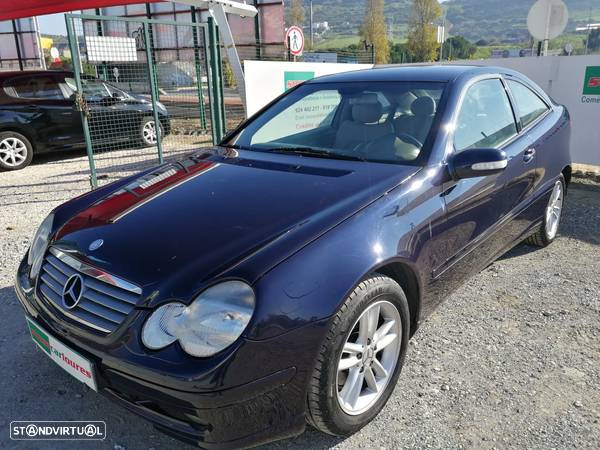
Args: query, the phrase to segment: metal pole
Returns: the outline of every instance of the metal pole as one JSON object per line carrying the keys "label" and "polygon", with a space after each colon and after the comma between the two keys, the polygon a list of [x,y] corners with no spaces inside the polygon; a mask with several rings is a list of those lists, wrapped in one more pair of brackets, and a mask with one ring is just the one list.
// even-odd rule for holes
{"label": "metal pole", "polygon": [[22,72],[24,69],[22,58],[21,50],[18,35],[16,25],[16,20],[13,19],[12,21],[13,35],[16,49],[19,66],[19,67]]}
{"label": "metal pole", "polygon": [[[260,42],[261,40],[261,27],[259,14],[257,13],[254,18],[255,23],[255,27],[256,57],[258,60],[262,59],[262,51]],[[254,7],[259,11],[259,4],[258,0],[254,0]]]}
{"label": "metal pole", "polygon": [[149,45],[150,41],[149,25],[146,21],[142,23],[144,32],[146,57],[148,64],[148,73],[150,81],[152,105],[156,136],[159,163],[161,164],[164,162],[163,157],[161,127],[159,117],[156,105],[158,101],[157,90],[154,74],[155,70],[154,63],[151,50]]}
{"label": "metal pole", "polygon": [[216,28],[213,17],[208,17],[209,52],[210,79],[211,101],[211,115],[212,123],[213,143],[216,144],[223,138],[223,127],[221,121],[222,115],[221,110],[222,106],[222,98],[220,98],[220,85],[218,65],[220,62],[218,58]]}
{"label": "metal pole", "polygon": [[546,19],[545,36],[543,44],[543,56],[547,56],[548,54],[549,35],[550,31],[550,24],[551,18],[552,8],[550,5],[548,8]]}
{"label": "metal pole", "polygon": [[291,61],[292,57],[291,52],[291,38],[292,37],[288,36],[287,41],[287,60],[290,61]]}
{"label": "metal pole", "polygon": [[313,42],[314,36],[313,17],[313,1],[311,0],[310,1],[309,19],[310,25],[310,46],[311,50],[313,49],[314,45],[314,40]]}
{"label": "metal pole", "polygon": [[[76,35],[73,28],[72,18],[69,14],[65,14],[65,19],[69,44],[72,60],[73,70],[77,91],[76,95],[81,96],[81,99],[84,103],[83,91],[80,74],[81,69],[81,65],[79,57],[79,48]],[[90,178],[90,184],[92,189],[98,188],[97,177],[91,139],[89,129],[88,118],[85,112],[80,107],[79,109],[83,129],[87,155],[91,173]]]}
{"label": "metal pole", "polygon": [[216,39],[217,61],[218,63],[216,67],[218,72],[219,88],[219,97],[221,106],[220,110],[221,116],[221,121],[223,136],[225,133],[227,128],[226,123],[225,109],[224,98],[224,79],[222,69],[222,61],[221,52],[219,27],[216,25]]}
{"label": "metal pole", "polygon": [[[200,49],[198,42],[198,26],[194,25],[193,28],[193,40],[194,52],[195,66],[197,78],[197,92],[199,104],[200,116],[200,124],[202,129],[206,131],[206,114],[204,100],[202,78],[202,71]],[[197,24],[196,8],[192,5],[191,10],[192,22]],[[203,33],[204,39],[206,38]],[[204,31],[203,27],[201,30]]]}

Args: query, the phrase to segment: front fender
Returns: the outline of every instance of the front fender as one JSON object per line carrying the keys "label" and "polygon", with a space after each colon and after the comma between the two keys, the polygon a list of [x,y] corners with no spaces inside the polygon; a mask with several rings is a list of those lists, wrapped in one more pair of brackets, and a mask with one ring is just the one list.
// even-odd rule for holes
{"label": "front fender", "polygon": [[431,273],[427,268],[430,263],[435,263],[430,252],[431,230],[436,221],[443,220],[444,206],[437,187],[424,174],[405,186],[401,186],[328,232],[268,272],[256,282],[257,305],[253,319],[247,334],[250,339],[267,339],[314,321],[332,316],[358,283],[367,276],[390,263],[400,263],[410,267],[416,276],[419,287],[426,282]]}

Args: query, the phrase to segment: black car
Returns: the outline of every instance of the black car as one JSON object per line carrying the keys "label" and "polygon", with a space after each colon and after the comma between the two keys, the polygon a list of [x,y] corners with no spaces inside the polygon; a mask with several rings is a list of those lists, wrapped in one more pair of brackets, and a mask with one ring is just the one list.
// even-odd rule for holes
{"label": "black car", "polygon": [[[24,168],[31,162],[33,155],[59,150],[85,147],[81,116],[74,106],[76,86],[73,73],[64,71],[29,71],[25,72],[9,72],[0,74],[0,169],[13,170]],[[82,81],[84,97],[90,112],[89,118],[90,134],[94,147],[107,146],[130,141],[136,145],[148,146],[156,144],[156,133],[151,102],[143,97],[134,95],[96,78],[84,77]],[[160,119],[161,132],[165,135],[170,131],[168,112],[162,104],[158,103],[157,107]]]}

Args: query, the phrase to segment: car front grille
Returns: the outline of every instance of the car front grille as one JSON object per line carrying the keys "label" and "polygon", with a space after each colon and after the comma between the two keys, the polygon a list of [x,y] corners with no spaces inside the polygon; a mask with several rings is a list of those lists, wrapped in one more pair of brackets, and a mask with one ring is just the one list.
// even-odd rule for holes
{"label": "car front grille", "polygon": [[[96,330],[109,333],[117,329],[120,325],[133,310],[141,295],[141,288],[122,279],[85,263],[52,246],[43,263],[39,283],[39,289],[45,298],[61,311],[66,316]],[[74,305],[67,305],[64,297],[65,285],[72,276],[79,276],[82,283],[79,299]]]}

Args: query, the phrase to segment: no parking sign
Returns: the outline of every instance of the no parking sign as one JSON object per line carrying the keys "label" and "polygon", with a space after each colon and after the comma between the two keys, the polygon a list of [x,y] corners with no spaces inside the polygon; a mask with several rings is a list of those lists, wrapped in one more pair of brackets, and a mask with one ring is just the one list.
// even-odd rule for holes
{"label": "no parking sign", "polygon": [[292,26],[287,29],[285,40],[285,44],[287,49],[289,45],[289,50],[292,55],[297,56],[301,56],[304,48],[304,36],[302,31],[300,27],[296,26]]}

